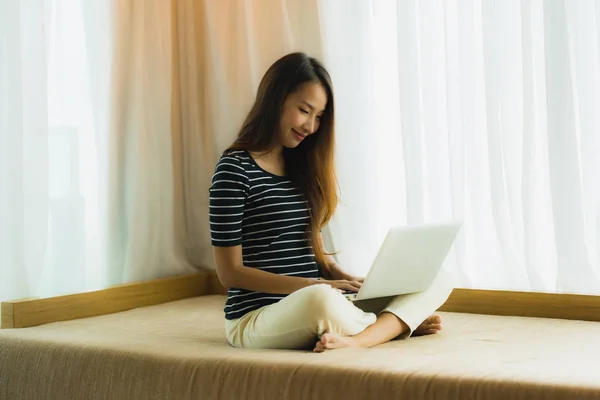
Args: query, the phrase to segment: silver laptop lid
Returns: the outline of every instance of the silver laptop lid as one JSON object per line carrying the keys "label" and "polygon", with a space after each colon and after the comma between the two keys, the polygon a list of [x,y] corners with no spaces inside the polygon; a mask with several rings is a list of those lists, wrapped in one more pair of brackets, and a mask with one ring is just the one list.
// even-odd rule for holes
{"label": "silver laptop lid", "polygon": [[462,224],[458,222],[442,223],[407,226],[398,226],[390,229],[384,240],[356,299],[363,299],[392,296],[424,291],[432,284],[440,269],[453,243]]}

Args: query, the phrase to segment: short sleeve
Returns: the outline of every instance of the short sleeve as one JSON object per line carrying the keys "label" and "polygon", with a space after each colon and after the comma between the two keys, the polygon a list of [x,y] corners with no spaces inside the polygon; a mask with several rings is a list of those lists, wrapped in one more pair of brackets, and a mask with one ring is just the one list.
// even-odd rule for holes
{"label": "short sleeve", "polygon": [[209,206],[209,216],[211,237],[211,241],[213,246],[223,247],[241,245],[242,241],[242,227],[244,208],[249,187],[249,180],[240,160],[236,157],[231,155],[224,155],[220,160],[216,167],[215,172],[212,178],[212,183],[209,193],[210,197]]}

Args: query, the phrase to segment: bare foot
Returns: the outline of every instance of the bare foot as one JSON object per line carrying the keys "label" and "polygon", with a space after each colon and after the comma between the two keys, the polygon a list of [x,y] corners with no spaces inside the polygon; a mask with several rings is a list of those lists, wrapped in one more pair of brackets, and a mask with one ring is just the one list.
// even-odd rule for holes
{"label": "bare foot", "polygon": [[420,336],[432,334],[435,334],[442,330],[441,319],[438,315],[433,315],[428,318],[413,332],[412,336]]}
{"label": "bare foot", "polygon": [[354,347],[358,346],[355,340],[351,337],[347,336],[343,336],[336,333],[326,333],[322,335],[321,339],[317,342],[313,351],[319,353],[328,350],[349,347]]}
{"label": "bare foot", "polygon": [[[323,352],[327,350],[349,347],[358,347],[362,344],[354,337],[341,335],[336,333],[331,332],[323,334],[321,338],[317,341],[313,351],[319,353]],[[442,330],[441,318],[437,315],[432,315],[422,322],[413,333],[412,336],[420,336],[432,334],[435,334]],[[364,330],[361,334],[365,334]]]}

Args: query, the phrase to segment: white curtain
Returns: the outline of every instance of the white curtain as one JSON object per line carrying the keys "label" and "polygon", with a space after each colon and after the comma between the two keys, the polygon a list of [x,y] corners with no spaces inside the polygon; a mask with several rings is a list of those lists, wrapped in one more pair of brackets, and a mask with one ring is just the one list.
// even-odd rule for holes
{"label": "white curtain", "polygon": [[[77,291],[104,286],[103,254],[102,189],[98,184],[105,160],[99,155],[98,121],[106,118],[106,93],[96,88],[107,82],[108,72],[104,60],[109,48],[109,22],[102,13],[96,14],[94,28],[85,24],[84,16],[90,13],[85,1],[31,0],[27,1],[4,1],[0,3],[0,300]],[[88,46],[93,42],[99,44],[99,50],[91,53]]]}
{"label": "white curtain", "polygon": [[366,273],[389,225],[452,220],[461,220],[465,224],[444,267],[455,272],[462,287],[600,293],[600,113],[600,1],[590,0],[478,0],[392,1],[378,0],[353,2],[322,0],[321,26],[324,43],[324,59],[334,77],[337,100],[338,168],[343,204],[331,225],[333,243],[342,264],[356,273]]}
{"label": "white curtain", "polygon": [[260,78],[274,60],[296,49],[323,59],[333,77],[336,96],[337,157],[342,203],[326,235],[343,266],[358,274],[366,272],[389,225],[458,219],[465,223],[445,266],[467,287],[598,293],[600,249],[600,116],[600,0],[521,0],[363,0],[159,1],[26,0],[0,3],[0,299],[59,294],[192,271],[192,265],[212,266],[208,224],[207,190],[218,155],[233,139],[253,100]]}
{"label": "white curtain", "polygon": [[213,266],[209,235],[207,191],[218,156],[233,141],[254,97],[261,76],[273,61],[290,51],[301,50],[320,55],[317,1],[269,0],[258,4],[238,1],[146,0],[91,2],[84,0],[32,0],[0,3],[0,189],[0,300],[77,292],[123,283],[191,272],[195,266]]}
{"label": "white curtain", "polygon": [[47,296],[103,288],[109,285],[155,278],[193,271],[177,233],[177,211],[183,207],[174,201],[175,179],[179,178],[173,171],[171,115],[172,44],[171,2],[147,1],[28,0],[0,2],[0,300],[37,296]]}

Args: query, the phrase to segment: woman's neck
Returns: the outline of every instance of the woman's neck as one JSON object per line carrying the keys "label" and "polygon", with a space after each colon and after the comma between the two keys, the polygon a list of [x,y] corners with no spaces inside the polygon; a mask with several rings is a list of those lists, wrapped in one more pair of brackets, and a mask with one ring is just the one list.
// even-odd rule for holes
{"label": "woman's neck", "polygon": [[266,152],[250,152],[251,155],[260,167],[269,172],[276,175],[282,176],[286,175],[284,158],[283,155],[283,146],[278,146]]}
{"label": "woman's neck", "polygon": [[255,159],[259,158],[269,163],[278,164],[284,164],[283,151],[283,146],[277,144],[275,147],[267,151],[259,152],[250,152]]}

